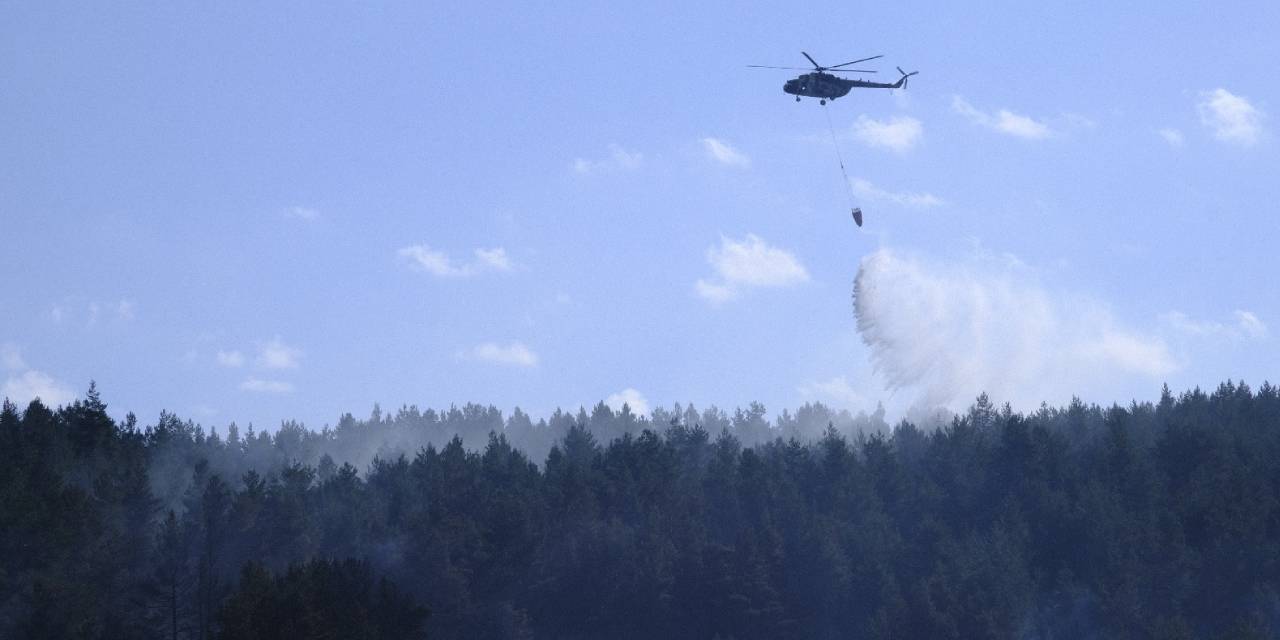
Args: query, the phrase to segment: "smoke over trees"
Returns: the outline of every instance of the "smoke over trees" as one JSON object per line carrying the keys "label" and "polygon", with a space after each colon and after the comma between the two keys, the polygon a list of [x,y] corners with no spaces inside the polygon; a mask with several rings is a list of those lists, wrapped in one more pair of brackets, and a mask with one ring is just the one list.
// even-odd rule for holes
{"label": "smoke over trees", "polygon": [[885,425],[881,414],[855,417],[812,404],[769,422],[758,403],[731,413],[680,407],[638,416],[599,406],[541,421],[472,404],[439,412],[406,408],[314,432],[288,422],[274,434],[231,428],[223,436],[167,413],[151,425],[111,420],[98,393],[54,411],[39,402],[0,409],[0,638],[553,637],[844,638],[1275,637],[1280,629],[1280,390],[1229,382],[1210,392],[1164,393],[1159,402],[1104,408],[1079,402],[1026,414],[993,405],[985,396],[944,425]]}

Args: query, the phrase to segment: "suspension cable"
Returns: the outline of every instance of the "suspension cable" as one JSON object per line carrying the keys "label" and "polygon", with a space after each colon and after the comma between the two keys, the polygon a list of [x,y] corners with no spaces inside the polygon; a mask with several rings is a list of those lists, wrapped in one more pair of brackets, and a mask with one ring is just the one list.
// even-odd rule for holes
{"label": "suspension cable", "polygon": [[833,145],[835,150],[846,188],[849,196],[851,208],[856,208],[855,197],[847,173],[838,144],[838,140],[828,111],[824,104],[822,110],[827,121]]}

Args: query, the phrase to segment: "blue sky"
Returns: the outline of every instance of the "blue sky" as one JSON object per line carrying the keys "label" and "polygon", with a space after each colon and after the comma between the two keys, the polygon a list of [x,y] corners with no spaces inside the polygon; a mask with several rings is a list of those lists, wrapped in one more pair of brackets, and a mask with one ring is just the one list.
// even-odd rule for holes
{"label": "blue sky", "polygon": [[[4,396],[67,401],[96,379],[114,413],[135,412],[148,423],[164,408],[212,426],[236,422],[270,429],[291,417],[318,428],[348,410],[477,401],[539,414],[611,397],[651,407],[678,401],[731,407],[759,399],[775,412],[813,399],[857,411],[883,401],[895,415],[918,403],[963,407],[981,388],[1025,408],[1078,395],[1100,403],[1154,398],[1165,380],[1175,389],[1235,379],[1276,381],[1279,324],[1276,119],[1280,90],[1274,78],[1280,6],[1273,3],[1040,4],[779,4],[647,3],[643,6],[408,3],[378,6],[225,3],[214,6],[7,3],[0,7],[0,345]],[[827,65],[881,53],[878,80],[893,80],[893,65],[920,72],[906,92],[859,90],[827,106],[867,226],[855,229],[821,106],[780,92],[788,72],[744,68],[748,64],[803,66],[802,48]],[[860,334],[849,296],[860,267],[868,289]]]}

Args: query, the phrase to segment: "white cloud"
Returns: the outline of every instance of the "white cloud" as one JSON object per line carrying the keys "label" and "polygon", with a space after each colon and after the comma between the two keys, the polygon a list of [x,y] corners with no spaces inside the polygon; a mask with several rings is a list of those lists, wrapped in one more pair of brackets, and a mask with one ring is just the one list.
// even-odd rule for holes
{"label": "white cloud", "polygon": [[630,152],[616,144],[609,144],[609,157],[594,161],[581,158],[577,158],[570,164],[573,171],[580,174],[589,174],[602,171],[619,170],[631,170],[638,169],[643,163],[643,154],[636,152]]}
{"label": "white cloud", "polygon": [[399,249],[398,253],[401,257],[409,260],[411,265],[414,269],[424,271],[438,277],[460,277],[470,274],[465,268],[454,264],[444,252],[433,250],[426,245],[414,245]]}
{"label": "white cloud", "polygon": [[245,362],[245,357],[240,351],[236,350],[227,351],[219,350],[216,355],[216,360],[218,364],[225,367],[236,368],[243,366]]}
{"label": "white cloud", "polygon": [[1079,354],[1085,356],[1085,360],[1101,365],[1145,375],[1155,378],[1173,372],[1179,368],[1164,342],[1158,339],[1118,330],[1108,327],[1101,330],[1097,335],[1082,342],[1076,346]]}
{"label": "white cloud", "polygon": [[974,123],[1008,135],[1030,140],[1042,139],[1050,136],[1052,132],[1048,125],[1033,118],[1002,109],[993,114],[978,110],[960,96],[953,96],[952,107],[954,111],[968,118]]}
{"label": "white cloud", "polygon": [[616,412],[620,412],[624,404],[630,407],[632,413],[638,416],[647,416],[649,413],[649,405],[647,399],[638,390],[629,387],[606,397],[605,404]]}
{"label": "white cloud", "polygon": [[1268,336],[1268,326],[1253,313],[1245,310],[1237,310],[1233,313],[1234,323],[1227,323],[1192,319],[1181,311],[1171,311],[1161,315],[1160,320],[1167,326],[1184,335],[1202,338],[1222,338],[1230,340],[1253,339],[1262,339]]}
{"label": "white cloud", "polygon": [[7,342],[0,345],[0,364],[4,369],[12,371],[17,370],[23,370],[27,368],[25,363],[21,356],[20,351],[16,345]]}
{"label": "white cloud", "polygon": [[996,129],[1007,134],[1026,139],[1037,139],[1047,137],[1051,131],[1046,125],[1026,116],[1010,112],[1002,109],[997,115]]}
{"label": "white cloud", "polygon": [[88,301],[84,302],[66,302],[54,306],[50,309],[48,317],[56,324],[61,324],[65,321],[78,322],[83,321],[85,327],[97,327],[100,320],[122,323],[133,321],[137,315],[137,302],[127,299],[120,299],[113,302]]}
{"label": "white cloud", "polygon": [[1024,408],[1034,408],[1042,402],[1062,403],[1074,395],[1114,393],[1118,382],[1156,379],[1181,368],[1161,339],[1121,327],[1103,303],[1087,298],[1048,291],[1027,269],[1014,261],[983,258],[943,263],[903,256],[884,248],[863,259],[855,284],[855,311],[859,333],[871,351],[873,364],[890,389],[914,389],[923,405],[961,407],[984,390],[998,401],[1008,401]]}
{"label": "white cloud", "polygon": [[1185,143],[1185,138],[1181,131],[1171,128],[1165,128],[1159,130],[1157,133],[1172,147],[1182,147]]}
{"label": "white cloud", "polygon": [[824,382],[816,382],[798,387],[802,396],[823,399],[838,408],[859,409],[870,405],[869,400],[853,386],[845,376],[838,376]]}
{"label": "white cloud", "polygon": [[0,389],[0,398],[6,398],[21,408],[37,397],[47,406],[52,408],[69,403],[75,398],[75,393],[45,373],[30,368],[22,357],[19,348],[15,343],[0,343],[0,367],[9,373]]}
{"label": "white cloud", "polygon": [[238,386],[242,391],[246,391],[258,393],[270,393],[279,394],[290,393],[294,391],[294,386],[290,383],[285,381],[262,379],[255,377],[249,377]]}
{"label": "white cloud", "polygon": [[853,128],[855,138],[868,146],[885,148],[898,153],[904,153],[915,147],[923,138],[923,128],[920,121],[911,117],[895,116],[885,120],[875,120],[864,115],[860,115]]}
{"label": "white cloud", "polygon": [[1202,93],[1198,108],[1202,123],[1213,130],[1215,139],[1243,146],[1252,146],[1259,141],[1263,133],[1262,120],[1264,114],[1243,97],[1235,95],[1222,88]]}
{"label": "white cloud", "polygon": [[851,181],[854,192],[858,197],[871,200],[888,202],[910,208],[921,209],[937,207],[946,204],[943,200],[929,193],[892,192],[881,189],[865,179],[856,178]]}
{"label": "white cloud", "polygon": [[1234,313],[1237,321],[1237,325],[1246,337],[1258,339],[1267,337],[1268,333],[1268,328],[1266,324],[1257,317],[1254,313],[1243,310],[1236,310]]}
{"label": "white cloud", "polygon": [[695,290],[698,295],[711,303],[716,305],[724,303],[736,297],[736,291],[728,285],[709,282],[703,279],[700,279],[695,282]]}
{"label": "white cloud", "polygon": [[1168,326],[1181,333],[1194,336],[1204,336],[1218,333],[1227,328],[1219,323],[1196,321],[1180,311],[1171,311],[1160,315],[1160,320]]}
{"label": "white cloud", "polygon": [[22,373],[8,376],[0,392],[0,396],[7,398],[16,405],[20,407],[29,404],[32,399],[39,398],[47,407],[55,407],[70,403],[75,397],[75,393],[46,374],[35,370],[27,370]]}
{"label": "white cloud", "polygon": [[764,287],[787,286],[809,280],[807,272],[794,256],[784,250],[770,246],[757,236],[749,234],[743,241],[734,241],[723,237],[719,247],[711,247],[708,251],[708,260],[727,283]]}
{"label": "white cloud", "polygon": [[311,221],[318,219],[320,213],[317,209],[300,206],[294,206],[285,210],[284,215],[289,218]]}
{"label": "white cloud", "polygon": [[474,251],[479,265],[489,269],[500,271],[508,271],[512,269],[512,264],[503,247],[497,247],[492,249],[487,249],[479,248]]}
{"label": "white cloud", "polygon": [[722,236],[719,246],[711,246],[705,256],[715,272],[711,279],[699,279],[695,284],[695,290],[699,296],[714,304],[723,303],[736,297],[743,289],[791,286],[809,281],[809,275],[798,259],[785,250],[770,246],[763,240],[753,234],[748,234],[742,241],[736,241]]}
{"label": "white cloud", "polygon": [[643,156],[638,152],[629,152],[615,144],[609,145],[610,153],[610,159],[617,167],[625,169],[634,169],[639,167],[643,161]]}
{"label": "white cloud", "polygon": [[296,369],[299,365],[298,359],[303,355],[303,351],[282,343],[281,338],[277,337],[260,346],[258,356],[255,362],[257,366],[267,369]]}
{"label": "white cloud", "polygon": [[499,364],[523,367],[535,367],[538,363],[538,355],[520,342],[512,342],[505,347],[491,342],[478,345],[469,351],[459,355],[465,358]]}
{"label": "white cloud", "polygon": [[490,249],[478,248],[474,250],[475,261],[468,263],[457,264],[444,252],[432,249],[424,244],[404,247],[398,250],[398,255],[409,263],[411,268],[442,278],[459,278],[472,276],[485,271],[510,271],[514,266],[504,248],[498,247]]}
{"label": "white cloud", "polygon": [[750,166],[750,159],[745,155],[725,142],[715,138],[709,137],[704,137],[701,141],[709,157],[723,164],[745,168]]}

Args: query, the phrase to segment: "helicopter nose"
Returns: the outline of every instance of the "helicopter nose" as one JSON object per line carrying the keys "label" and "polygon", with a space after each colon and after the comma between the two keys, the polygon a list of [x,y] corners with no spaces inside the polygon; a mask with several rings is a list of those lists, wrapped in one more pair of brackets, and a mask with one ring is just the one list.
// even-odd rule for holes
{"label": "helicopter nose", "polygon": [[795,80],[785,82],[783,89],[785,93],[795,94],[797,90]]}

